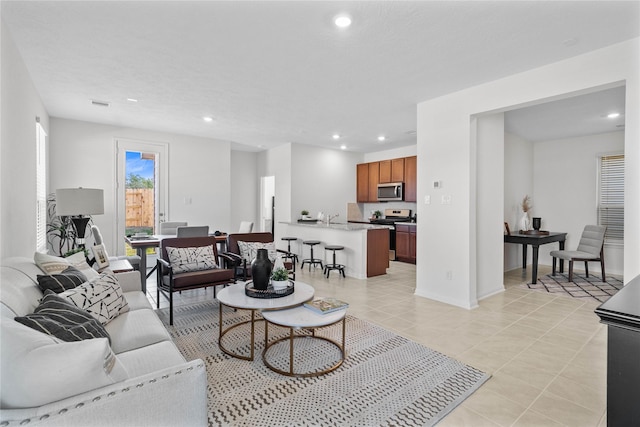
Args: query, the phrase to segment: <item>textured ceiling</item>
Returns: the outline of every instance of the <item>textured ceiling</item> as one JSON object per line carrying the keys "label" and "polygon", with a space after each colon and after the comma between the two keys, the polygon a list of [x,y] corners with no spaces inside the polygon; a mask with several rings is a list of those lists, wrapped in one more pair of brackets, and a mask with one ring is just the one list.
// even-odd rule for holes
{"label": "textured ceiling", "polygon": [[[2,20],[7,25],[47,109],[51,116],[232,141],[235,149],[259,150],[290,142],[335,147],[345,143],[350,150],[368,152],[416,143],[416,103],[639,36],[639,1],[432,2],[232,1],[164,1],[118,2],[2,1]],[[337,29],[331,21],[340,12],[349,13],[354,23],[347,29]],[[108,108],[90,105],[92,99],[111,103]],[[376,138],[383,133],[389,140],[380,144]],[[334,132],[344,136],[337,142],[330,137]],[[202,116],[214,117],[212,123],[204,123]],[[139,99],[138,103],[127,102],[127,98]]]}

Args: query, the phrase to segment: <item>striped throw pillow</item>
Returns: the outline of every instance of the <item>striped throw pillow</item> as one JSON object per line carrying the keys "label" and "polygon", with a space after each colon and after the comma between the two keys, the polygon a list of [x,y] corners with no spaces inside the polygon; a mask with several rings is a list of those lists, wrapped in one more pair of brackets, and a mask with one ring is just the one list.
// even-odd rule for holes
{"label": "striped throw pillow", "polygon": [[59,296],[51,290],[45,290],[44,296],[41,301],[40,305],[34,310],[34,313],[24,316],[15,318],[16,321],[26,326],[57,338],[63,341],[79,341],[87,339],[100,338],[108,338],[110,341],[110,336],[100,322],[84,310],[80,309],[69,301]]}
{"label": "striped throw pillow", "polygon": [[37,275],[38,286],[43,292],[48,289],[56,293],[61,293],[65,291],[76,287],[87,281],[87,279],[85,275],[73,266],[69,266],[59,274],[43,275]]}

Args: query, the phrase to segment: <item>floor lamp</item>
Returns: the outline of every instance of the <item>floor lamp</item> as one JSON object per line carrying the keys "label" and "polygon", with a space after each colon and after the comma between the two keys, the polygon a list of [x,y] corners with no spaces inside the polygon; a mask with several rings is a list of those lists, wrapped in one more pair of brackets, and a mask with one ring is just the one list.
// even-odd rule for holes
{"label": "floor lamp", "polygon": [[59,216],[70,216],[75,228],[79,246],[84,248],[85,231],[91,215],[104,214],[104,197],[102,189],[91,189],[79,187],[81,188],[56,189],[56,214]]}

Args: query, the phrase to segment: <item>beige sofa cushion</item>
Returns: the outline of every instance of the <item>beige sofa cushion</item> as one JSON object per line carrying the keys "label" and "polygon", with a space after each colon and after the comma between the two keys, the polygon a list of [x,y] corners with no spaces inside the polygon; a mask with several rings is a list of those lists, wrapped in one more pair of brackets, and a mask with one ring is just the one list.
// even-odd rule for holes
{"label": "beige sofa cushion", "polygon": [[128,374],[111,349],[107,338],[102,338],[71,342],[64,342],[20,324],[3,315],[0,326],[2,339],[0,354],[1,387],[2,391],[1,404],[3,408],[24,408],[38,406],[121,381],[128,378]]}

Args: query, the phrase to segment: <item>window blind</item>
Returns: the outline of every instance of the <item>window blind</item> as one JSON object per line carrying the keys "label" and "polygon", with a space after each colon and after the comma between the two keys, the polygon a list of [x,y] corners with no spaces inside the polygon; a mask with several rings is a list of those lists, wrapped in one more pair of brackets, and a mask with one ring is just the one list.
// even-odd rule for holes
{"label": "window blind", "polygon": [[47,220],[46,191],[46,147],[45,143],[46,139],[46,134],[40,123],[36,123],[36,174],[36,250],[43,253],[47,252],[46,226]]}
{"label": "window blind", "polygon": [[624,237],[624,154],[608,155],[600,157],[599,180],[598,220],[599,224],[607,227],[605,239],[611,242],[622,242]]}

